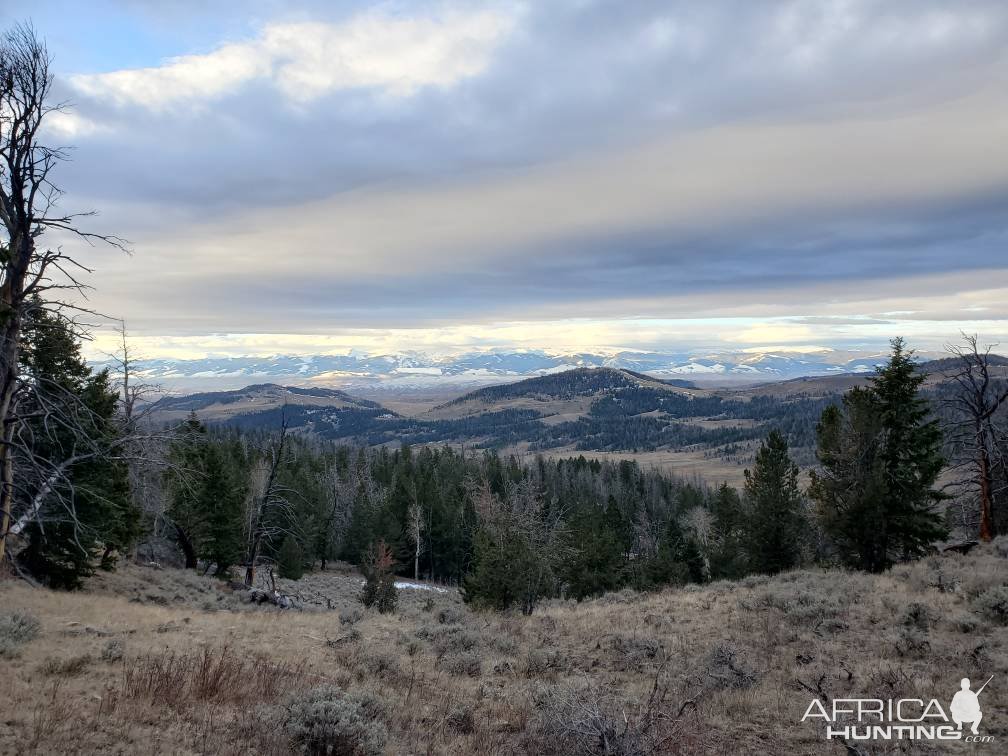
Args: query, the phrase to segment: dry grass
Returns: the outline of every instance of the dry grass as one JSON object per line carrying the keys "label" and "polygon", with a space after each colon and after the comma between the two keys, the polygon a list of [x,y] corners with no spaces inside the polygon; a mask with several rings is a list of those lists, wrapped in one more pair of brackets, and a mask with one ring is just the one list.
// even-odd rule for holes
{"label": "dry grass", "polygon": [[[1008,543],[1002,542],[964,555],[949,554],[898,567],[880,577],[816,569],[646,595],[626,591],[579,604],[555,601],[531,617],[471,613],[454,592],[401,591],[400,610],[393,616],[361,611],[354,601],[360,578],[344,574],[312,575],[301,586],[306,596],[321,596],[333,609],[288,612],[243,604],[218,582],[177,571],[128,566],[121,574],[101,577],[88,591],[70,594],[38,590],[16,581],[0,583],[0,613],[37,617],[41,630],[0,663],[4,683],[0,697],[0,753],[284,753],[292,749],[290,718],[305,697],[324,711],[368,712],[386,738],[386,753],[600,753],[603,741],[611,753],[844,753],[840,745],[823,743],[819,725],[799,723],[811,696],[803,686],[820,687],[831,696],[951,698],[960,677],[996,677],[984,693],[983,733],[996,736],[995,753],[1008,736],[1008,627],[1005,616]],[[347,699],[318,703],[319,685]],[[914,752],[939,752],[926,744]]]}

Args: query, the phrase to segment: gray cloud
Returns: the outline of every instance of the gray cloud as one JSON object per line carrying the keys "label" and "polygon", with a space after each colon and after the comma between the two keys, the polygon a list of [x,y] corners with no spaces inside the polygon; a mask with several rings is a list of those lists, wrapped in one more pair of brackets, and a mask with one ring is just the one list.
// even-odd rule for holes
{"label": "gray cloud", "polygon": [[[935,288],[955,282],[967,308],[992,298],[980,292],[1002,279],[1008,212],[1008,89],[1008,5],[982,1],[794,2],[597,2],[461,3],[451,11],[489,10],[516,19],[476,74],[390,98],[375,86],[334,87],[307,102],[294,102],[266,79],[253,78],[206,99],[162,109],[115,101],[96,90],[73,89],[71,69],[59,82],[91,129],[78,132],[75,159],[64,171],[70,204],[103,207],[102,223],[133,238],[138,255],[128,261],[100,251],[83,251],[103,271],[95,302],[153,332],[270,331],[309,332],[331,325],[378,327],[522,318],[728,315],[795,317],[806,326],[886,325],[893,301],[919,318],[959,313]],[[138,0],[127,5],[135,23],[168,22],[190,30],[202,16],[222,37],[173,54],[206,56],[226,42],[245,44],[274,23],[345,23],[374,4],[231,4],[192,4],[184,11]],[[445,11],[442,4],[400,2],[379,6],[390,16],[419,19]]]}

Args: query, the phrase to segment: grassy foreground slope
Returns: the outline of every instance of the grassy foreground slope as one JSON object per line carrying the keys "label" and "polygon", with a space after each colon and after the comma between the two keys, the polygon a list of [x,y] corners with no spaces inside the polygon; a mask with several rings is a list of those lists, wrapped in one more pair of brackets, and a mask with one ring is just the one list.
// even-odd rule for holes
{"label": "grassy foreground slope", "polygon": [[[878,576],[817,569],[649,594],[624,592],[581,603],[553,601],[529,618],[470,612],[455,591],[402,590],[396,615],[364,613],[354,599],[360,579],[348,573],[313,574],[284,588],[305,600],[305,611],[268,609],[248,604],[217,581],[183,572],[134,566],[94,579],[86,592],[56,594],[11,579],[0,583],[0,752],[287,753],[306,742],[307,723],[328,717],[360,753],[845,753],[841,743],[824,743],[820,725],[799,722],[814,689],[833,697],[950,699],[962,677],[994,680],[983,693],[983,734],[996,736],[994,745],[950,744],[949,752],[998,751],[1008,739],[1008,538],[963,554],[948,553],[905,565]],[[915,753],[941,752],[939,746],[917,743]],[[307,689],[330,685],[313,699]]]}

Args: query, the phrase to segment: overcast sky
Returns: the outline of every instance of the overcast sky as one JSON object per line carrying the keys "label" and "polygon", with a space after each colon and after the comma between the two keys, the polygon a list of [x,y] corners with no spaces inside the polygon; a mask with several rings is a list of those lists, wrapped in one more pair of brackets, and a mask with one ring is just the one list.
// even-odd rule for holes
{"label": "overcast sky", "polygon": [[938,349],[963,330],[1008,343],[1008,2],[980,1],[703,2],[572,0],[528,2],[147,2],[143,0],[17,3],[0,0],[0,22],[6,26],[29,18],[50,46],[60,96],[74,107],[52,120],[46,138],[75,148],[61,175],[67,210],[98,208],[90,227],[130,238],[133,256],[99,248],[78,251],[94,269],[92,306],[127,321],[145,356],[466,349],[519,346],[553,349],[827,347],[872,350],[900,333],[921,349]]}

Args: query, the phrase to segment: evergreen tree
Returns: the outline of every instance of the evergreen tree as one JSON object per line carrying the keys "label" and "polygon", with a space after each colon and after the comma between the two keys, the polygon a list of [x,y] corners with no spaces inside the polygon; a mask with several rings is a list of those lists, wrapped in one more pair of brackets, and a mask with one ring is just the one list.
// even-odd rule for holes
{"label": "evergreen tree", "polygon": [[799,564],[807,525],[803,510],[803,501],[798,482],[798,467],[789,457],[787,440],[775,429],[769,435],[757,453],[754,468],[745,472],[745,502],[749,521],[746,539],[749,571],[770,574],[793,568]]}
{"label": "evergreen tree", "polygon": [[941,454],[942,436],[937,420],[931,417],[929,402],[919,395],[924,376],[918,372],[902,339],[894,339],[889,363],[878,369],[867,389],[853,389],[844,397],[842,410],[834,406],[824,411],[817,429],[818,457],[823,471],[813,474],[810,494],[817,500],[823,528],[846,564],[873,572],[884,570],[896,560],[922,555],[928,546],[945,534],[939,514],[934,510],[944,496],[933,487],[945,462]]}
{"label": "evergreen tree", "polygon": [[204,489],[204,463],[205,449],[208,444],[206,429],[193,411],[187,419],[176,429],[170,452],[171,467],[166,471],[166,482],[169,492],[167,514],[174,528],[177,542],[183,553],[186,568],[195,569],[202,550],[207,528],[207,512],[203,509]]}
{"label": "evergreen tree", "polygon": [[281,545],[277,555],[277,565],[279,577],[295,580],[299,579],[304,575],[303,552],[296,539],[291,535],[287,535]]}
{"label": "evergreen tree", "polygon": [[712,518],[711,539],[709,550],[710,574],[712,579],[738,579],[748,572],[747,556],[745,551],[746,535],[745,515],[738,491],[724,482],[710,500],[709,506]]}
{"label": "evergreen tree", "polygon": [[208,443],[203,446],[202,463],[202,479],[200,488],[199,503],[203,513],[202,533],[203,537],[200,547],[200,555],[215,566],[215,575],[226,576],[229,568],[240,561],[243,553],[242,506],[245,495],[245,488],[241,483],[234,463],[228,456],[223,444]]}
{"label": "evergreen tree", "polygon": [[575,520],[571,527],[569,542],[569,554],[563,566],[562,577],[571,595],[579,600],[589,596],[594,596],[619,588],[626,562],[618,531],[612,528],[611,522],[604,512],[594,509]]}
{"label": "evergreen tree", "polygon": [[643,563],[637,577],[637,587],[641,589],[654,589],[669,585],[682,585],[689,582],[699,583],[704,581],[706,568],[705,561],[695,538],[683,530],[675,516],[669,519],[658,545],[657,552]]}
{"label": "evergreen tree", "polygon": [[119,397],[107,370],[93,374],[81,355],[78,337],[67,320],[35,303],[27,316],[23,333],[22,369],[31,386],[24,409],[36,408],[40,419],[52,410],[62,419],[28,420],[33,456],[45,465],[47,479],[30,482],[23,490],[29,500],[41,503],[38,513],[26,530],[28,546],[20,557],[28,569],[54,587],[77,588],[83,578],[93,573],[96,562],[105,568],[112,568],[117,554],[131,546],[140,534],[140,514],[131,501],[127,466],[114,452],[122,431],[117,421]]}
{"label": "evergreen tree", "polygon": [[[478,606],[505,610],[517,603],[524,614],[530,615],[541,598],[556,595],[559,581],[558,574],[567,554],[566,540],[568,535],[560,518],[553,513],[532,481],[526,480],[517,485],[510,483],[513,479],[501,481],[507,490],[502,498],[492,492],[489,481],[483,480],[473,493],[482,526],[475,536],[472,571],[463,580],[463,599]],[[512,470],[505,474],[514,475]]]}

